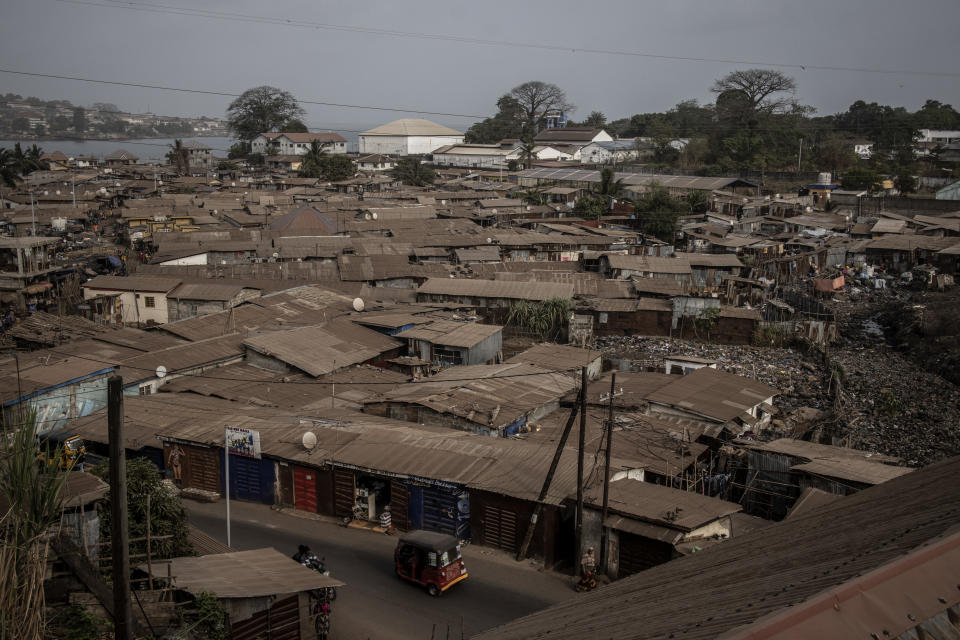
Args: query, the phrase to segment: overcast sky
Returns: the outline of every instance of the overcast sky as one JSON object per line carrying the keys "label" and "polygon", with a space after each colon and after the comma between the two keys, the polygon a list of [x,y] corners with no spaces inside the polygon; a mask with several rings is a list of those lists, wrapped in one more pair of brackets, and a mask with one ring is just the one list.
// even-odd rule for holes
{"label": "overcast sky", "polygon": [[[290,90],[300,99],[467,114],[491,115],[497,97],[525,80],[542,80],[560,85],[578,108],[573,117],[582,118],[593,110],[603,111],[610,119],[669,108],[682,99],[713,100],[708,90],[714,79],[744,65],[577,52],[583,48],[649,53],[658,55],[793,64],[958,73],[960,1],[956,0],[790,0],[661,0],[657,2],[585,0],[487,0],[478,3],[455,0],[373,0],[343,2],[306,0],[130,0],[137,6],[193,7],[213,11],[374,29],[559,46],[559,51],[340,30],[309,28],[131,10],[111,0],[79,0],[82,4],[53,0],[2,0],[0,7],[0,68],[24,71],[236,93],[264,83]],[[916,109],[929,97],[960,107],[960,77],[786,68],[798,81],[798,98],[824,114],[842,111],[857,98]],[[72,100],[76,105],[110,101],[125,110],[173,115],[223,115],[230,98],[0,74],[0,91]],[[411,114],[305,105],[311,129],[365,127]],[[425,116],[465,131],[475,118]]]}

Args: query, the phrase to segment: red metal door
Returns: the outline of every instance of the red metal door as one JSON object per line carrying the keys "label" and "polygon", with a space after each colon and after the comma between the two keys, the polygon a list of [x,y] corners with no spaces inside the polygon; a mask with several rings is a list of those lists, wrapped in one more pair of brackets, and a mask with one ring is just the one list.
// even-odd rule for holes
{"label": "red metal door", "polygon": [[298,466],[293,466],[294,484],[294,503],[296,508],[314,513],[317,513],[317,470]]}

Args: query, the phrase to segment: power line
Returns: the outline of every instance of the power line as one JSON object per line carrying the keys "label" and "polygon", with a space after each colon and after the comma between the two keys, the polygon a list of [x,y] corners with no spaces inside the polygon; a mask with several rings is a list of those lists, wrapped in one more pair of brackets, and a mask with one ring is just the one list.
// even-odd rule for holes
{"label": "power line", "polygon": [[722,58],[713,58],[621,50],[573,47],[562,45],[477,38],[473,37],[395,30],[361,26],[314,22],[305,20],[232,13],[147,2],[117,1],[98,2],[86,0],[54,0],[63,3],[114,9],[225,20],[244,23],[267,24],[278,26],[427,40],[444,41],[486,46],[519,48],[578,54],[604,55],[684,62],[745,65],[810,70],[905,75],[920,75],[938,77],[960,77],[958,72],[865,67],[851,67],[836,65],[822,65]]}
{"label": "power line", "polygon": [[[21,71],[9,69],[0,69],[0,73],[16,75],[83,82],[108,85],[148,89],[234,98],[240,97],[241,94],[229,92],[164,86],[111,80],[95,79],[57,74]],[[360,109],[427,115],[479,119],[483,119],[487,117],[482,115],[445,112],[438,112],[405,108],[362,105],[329,102],[307,99],[298,99],[298,103],[341,108]]]}

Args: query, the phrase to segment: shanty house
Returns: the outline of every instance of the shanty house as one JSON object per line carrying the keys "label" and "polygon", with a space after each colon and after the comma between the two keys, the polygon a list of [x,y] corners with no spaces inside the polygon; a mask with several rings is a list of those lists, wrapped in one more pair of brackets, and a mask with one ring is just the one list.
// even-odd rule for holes
{"label": "shanty house", "polygon": [[468,365],[495,364],[502,356],[502,326],[444,320],[439,320],[426,324],[420,324],[395,335],[396,339],[408,341],[408,355],[445,367]]}
{"label": "shanty house", "polygon": [[200,315],[205,315],[232,308],[245,301],[258,297],[261,292],[257,289],[244,287],[239,285],[219,284],[181,284],[167,295],[167,301],[168,313],[170,322]]}
{"label": "shanty house", "polygon": [[130,276],[125,277],[101,275],[83,284],[84,300],[105,296],[120,296],[115,306],[122,324],[163,324],[169,321],[170,315],[167,304],[169,294],[182,283],[179,279],[166,277]]}

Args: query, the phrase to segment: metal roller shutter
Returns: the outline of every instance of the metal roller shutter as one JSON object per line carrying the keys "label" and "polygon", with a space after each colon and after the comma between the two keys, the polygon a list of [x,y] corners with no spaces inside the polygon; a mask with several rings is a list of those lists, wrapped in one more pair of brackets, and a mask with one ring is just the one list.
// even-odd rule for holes
{"label": "metal roller shutter", "polygon": [[268,638],[272,640],[299,640],[300,636],[299,613],[299,606],[298,595],[286,599],[277,601],[270,608],[269,624],[270,628]]}
{"label": "metal roller shutter", "polygon": [[184,477],[186,486],[221,494],[220,476],[219,467],[220,467],[219,450],[210,448],[185,445],[183,447],[186,461]]}
{"label": "metal roller shutter", "polygon": [[340,516],[352,516],[352,510],[356,501],[355,486],[355,477],[353,472],[336,469],[334,471],[334,501],[335,515]]}
{"label": "metal roller shutter", "polygon": [[230,459],[230,468],[231,498],[243,500],[260,501],[262,492],[260,473],[260,460],[233,455]]}
{"label": "metal roller shutter", "polygon": [[317,473],[315,470],[303,467],[293,466],[294,486],[294,500],[296,508],[314,513],[318,512],[317,505]]}
{"label": "metal roller shutter", "polygon": [[485,505],[483,513],[483,539],[480,544],[503,549],[514,554],[517,549],[517,515],[512,511],[491,505]]}
{"label": "metal roller shutter", "polygon": [[450,492],[439,487],[425,486],[423,490],[423,529],[457,536],[457,497]]}
{"label": "metal roller shutter", "polygon": [[397,529],[405,531],[410,529],[408,508],[410,495],[407,486],[403,483],[392,479],[391,484],[391,513],[393,526]]}

